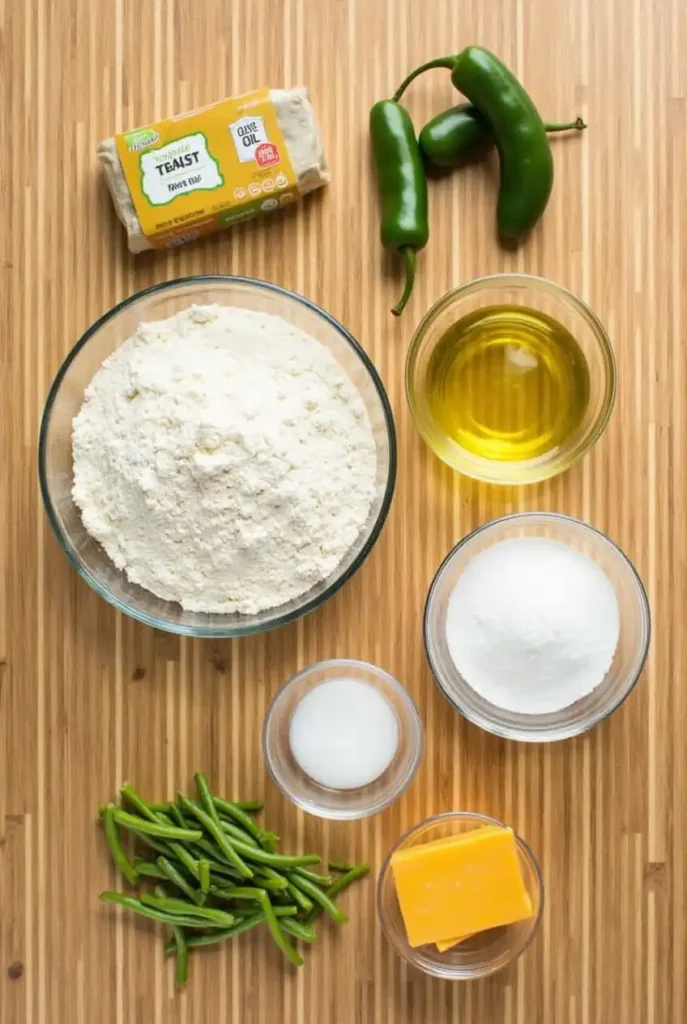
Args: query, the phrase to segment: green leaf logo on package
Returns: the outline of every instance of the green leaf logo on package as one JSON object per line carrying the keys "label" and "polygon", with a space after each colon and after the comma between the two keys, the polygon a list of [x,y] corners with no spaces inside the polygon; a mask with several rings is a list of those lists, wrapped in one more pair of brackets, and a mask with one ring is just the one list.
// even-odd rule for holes
{"label": "green leaf logo on package", "polygon": [[125,134],[125,140],[129,151],[134,152],[143,149],[159,140],[159,135],[155,130],[148,128],[143,128]]}

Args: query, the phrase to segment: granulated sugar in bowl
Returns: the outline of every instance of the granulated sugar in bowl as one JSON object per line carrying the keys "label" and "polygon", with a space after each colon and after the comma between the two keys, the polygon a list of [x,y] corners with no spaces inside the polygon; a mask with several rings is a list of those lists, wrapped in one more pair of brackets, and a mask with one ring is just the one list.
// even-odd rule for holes
{"label": "granulated sugar in bowl", "polygon": [[475,556],[457,582],[449,600],[446,621],[447,645],[457,669],[480,696],[504,709],[529,714],[559,711],[587,695],[602,682],[611,662],[619,637],[619,608],[612,585],[601,568],[592,559],[561,542],[542,537],[524,537],[503,541]]}
{"label": "granulated sugar in bowl", "polygon": [[429,594],[425,617],[425,639],[432,672],[448,698],[468,717],[489,730],[512,738],[539,740],[562,738],[585,730],[616,707],[634,684],[643,664],[649,639],[649,611],[644,590],[630,562],[607,538],[589,526],[566,517],[534,513],[495,521],[475,532],[455,548],[439,570]]}

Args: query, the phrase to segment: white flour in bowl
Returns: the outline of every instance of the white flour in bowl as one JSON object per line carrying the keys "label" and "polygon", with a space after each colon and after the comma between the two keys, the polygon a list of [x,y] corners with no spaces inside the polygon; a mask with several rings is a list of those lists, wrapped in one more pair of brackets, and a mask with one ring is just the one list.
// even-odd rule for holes
{"label": "white flour in bowl", "polygon": [[131,581],[191,611],[254,614],[300,596],[332,573],[361,533],[375,496],[376,453],[372,430],[363,401],[343,369],[323,345],[279,317],[233,307],[194,306],[164,321],[144,324],[103,363],[86,390],[84,403],[73,424],[74,497],[86,528]]}

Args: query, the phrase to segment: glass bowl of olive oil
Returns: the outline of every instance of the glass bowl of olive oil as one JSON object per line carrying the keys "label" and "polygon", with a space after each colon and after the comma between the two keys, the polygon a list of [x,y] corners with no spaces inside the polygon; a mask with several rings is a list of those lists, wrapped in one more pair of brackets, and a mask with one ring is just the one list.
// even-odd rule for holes
{"label": "glass bowl of olive oil", "polygon": [[417,428],[430,449],[451,467],[476,479],[498,484],[521,484],[539,482],[568,469],[590,449],[603,432],[612,411],[616,390],[616,365],[608,337],[598,318],[582,300],[554,282],[527,275],[494,275],[473,281],[448,293],[426,314],[413,337],[406,362],[406,393]]}

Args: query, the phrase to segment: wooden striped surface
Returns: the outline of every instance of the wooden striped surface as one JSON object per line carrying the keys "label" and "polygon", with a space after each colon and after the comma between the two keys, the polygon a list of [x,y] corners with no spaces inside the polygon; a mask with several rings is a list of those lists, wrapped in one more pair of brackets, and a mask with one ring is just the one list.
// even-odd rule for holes
{"label": "wooden striped surface", "polygon": [[[213,1020],[252,1024],[446,1024],[450,1021],[543,1024],[683,1024],[687,1016],[687,745],[684,501],[687,131],[687,13],[683,0],[438,0],[431,4],[400,0],[63,0],[0,0],[2,249],[2,446],[0,620],[0,1018],[8,1024],[198,1024]],[[276,281],[317,301],[349,327],[379,366],[397,417],[400,456],[397,493],[384,535],[359,574],[320,611],[280,632],[234,642],[192,642],[153,632],[118,615],[76,578],[46,525],[35,478],[37,425],[51,378],[82,331],[114,302],[154,282],[199,272],[240,273]],[[403,829],[431,813],[453,808],[483,811],[513,823],[539,855],[547,887],[543,924],[535,944],[515,966],[486,981],[464,985],[431,980],[403,966],[386,943],[376,920],[373,879],[346,897],[352,923],[340,930],[325,929],[299,974],[290,970],[264,935],[195,956],[188,991],[178,997],[158,933],[97,903],[98,892],[116,883],[95,822],[97,807],[128,777],[150,796],[166,797],[201,767],[226,794],[267,797],[267,819],[291,848],[310,847],[378,865]],[[648,669],[618,714],[584,738],[551,747],[517,746],[480,733],[450,709],[430,680],[423,653],[420,618],[427,585],[448,548],[475,525],[506,512],[546,508],[582,517],[609,533],[635,561],[649,590],[655,629]],[[618,358],[621,389],[606,436],[580,466],[558,480],[530,489],[495,489],[455,476],[427,452],[414,431],[403,396],[404,355],[418,317],[448,288],[475,276],[508,269],[544,274],[582,294],[607,326]],[[473,42],[488,45],[519,73],[547,119],[586,116],[588,133],[554,141],[557,183],[545,218],[519,253],[503,252],[494,241],[495,167],[488,162],[431,184],[432,236],[408,313],[398,322],[387,313],[401,282],[380,248],[367,138],[367,112],[417,62]],[[333,172],[332,187],[279,217],[246,225],[169,255],[131,258],[94,163],[96,144],[112,133],[259,85],[308,84],[323,128]],[[416,698],[426,725],[427,752],[417,781],[396,805],[365,823],[326,824],[295,811],[266,779],[259,742],[263,710],[281,682],[301,666],[332,655],[370,659],[398,677]],[[414,84],[407,101],[418,124],[455,101],[447,73],[435,72]]]}

